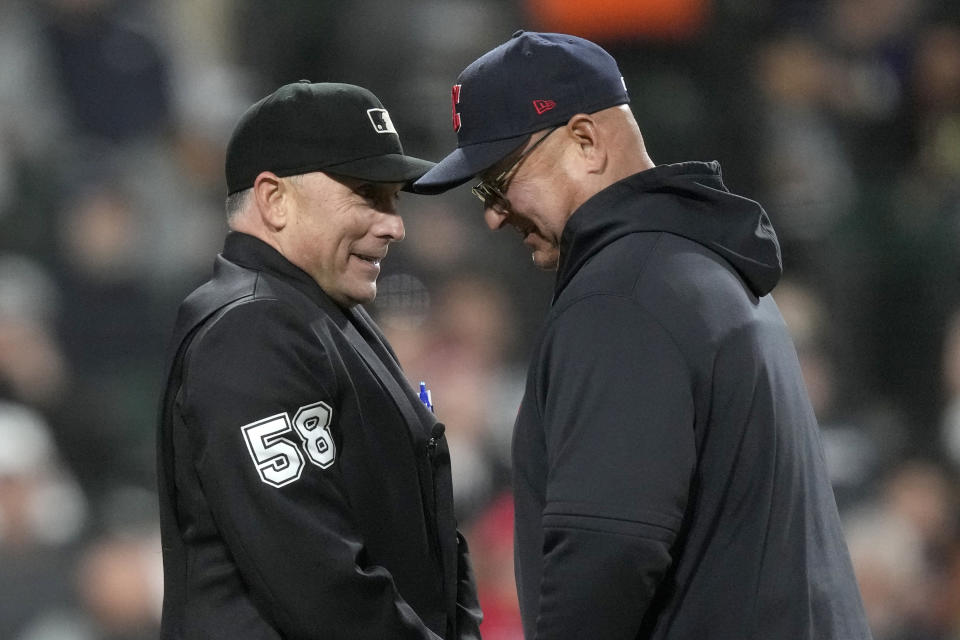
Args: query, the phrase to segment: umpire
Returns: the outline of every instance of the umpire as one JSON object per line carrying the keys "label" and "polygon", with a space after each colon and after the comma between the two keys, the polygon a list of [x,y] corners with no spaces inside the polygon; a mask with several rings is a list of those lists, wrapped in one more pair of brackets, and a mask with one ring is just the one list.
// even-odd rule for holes
{"label": "umpire", "polygon": [[361,305],[374,299],[380,266],[391,244],[405,235],[397,209],[398,193],[433,165],[405,155],[388,113],[372,93],[355,85],[302,82],[286,85],[250,107],[240,119],[228,146],[226,164],[228,234],[210,280],[183,301],[175,327],[158,440],[158,468],[165,586],[162,627],[164,639],[406,639],[479,638],[480,614],[465,544],[454,522],[449,457],[442,427],[406,383],[394,353]]}
{"label": "umpire", "polygon": [[536,265],[557,269],[552,305],[536,348],[513,438],[518,588],[526,638],[544,640],[567,638],[687,640],[864,640],[870,637],[824,463],[817,427],[787,328],[770,294],[781,274],[780,248],[767,215],[758,203],[728,192],[716,161],[655,166],[647,153],[614,58],[594,43],[568,35],[520,32],[464,69],[452,93],[459,147],[415,183],[417,189],[440,192],[479,176],[474,192],[483,200],[486,223],[494,230],[509,225],[520,231]]}

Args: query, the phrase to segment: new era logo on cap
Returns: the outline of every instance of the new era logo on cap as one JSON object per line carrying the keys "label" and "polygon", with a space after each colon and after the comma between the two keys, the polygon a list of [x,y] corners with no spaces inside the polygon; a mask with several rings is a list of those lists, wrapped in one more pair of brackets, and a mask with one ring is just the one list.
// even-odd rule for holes
{"label": "new era logo on cap", "polygon": [[533,101],[533,105],[538,115],[541,115],[546,112],[556,107],[556,102],[552,100],[545,100],[539,99]]}
{"label": "new era logo on cap", "polygon": [[388,133],[397,134],[388,112],[384,109],[373,108],[367,110],[367,114],[375,130],[379,133]]}

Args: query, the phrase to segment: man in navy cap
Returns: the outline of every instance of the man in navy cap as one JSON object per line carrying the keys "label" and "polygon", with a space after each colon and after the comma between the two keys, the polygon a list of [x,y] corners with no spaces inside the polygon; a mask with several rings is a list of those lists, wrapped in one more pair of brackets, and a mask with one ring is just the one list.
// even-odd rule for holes
{"label": "man in navy cap", "polygon": [[354,85],[304,82],[285,85],[252,106],[241,116],[226,151],[228,234],[211,279],[183,301],[175,328],[159,433],[158,469],[164,569],[163,638],[168,640],[301,639],[478,639],[480,615],[465,545],[454,521],[449,456],[443,428],[406,382],[395,355],[361,304],[373,301],[380,268],[391,244],[405,236],[396,198],[433,164],[405,155],[388,112],[372,93]]}
{"label": "man in navy cap", "polygon": [[513,440],[517,581],[525,633],[531,639],[581,638],[701,640],[705,638],[856,640],[870,637],[824,463],[818,431],[789,333],[770,294],[781,274],[780,245],[761,205],[726,190],[716,161],[656,166],[648,155],[615,60],[596,44],[570,35],[520,32],[465,68],[453,89],[453,122],[459,146],[413,185],[418,192],[438,193],[478,177],[473,193],[484,202],[484,218],[491,229],[517,228],[538,266],[557,270],[552,305],[535,350]]}

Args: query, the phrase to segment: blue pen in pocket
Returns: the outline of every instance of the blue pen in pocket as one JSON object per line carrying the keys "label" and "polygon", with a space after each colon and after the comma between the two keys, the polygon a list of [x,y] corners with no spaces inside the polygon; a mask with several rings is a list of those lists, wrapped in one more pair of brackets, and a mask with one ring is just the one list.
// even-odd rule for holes
{"label": "blue pen in pocket", "polygon": [[419,399],[431,412],[435,411],[432,402],[431,390],[427,389],[424,381],[419,382]]}

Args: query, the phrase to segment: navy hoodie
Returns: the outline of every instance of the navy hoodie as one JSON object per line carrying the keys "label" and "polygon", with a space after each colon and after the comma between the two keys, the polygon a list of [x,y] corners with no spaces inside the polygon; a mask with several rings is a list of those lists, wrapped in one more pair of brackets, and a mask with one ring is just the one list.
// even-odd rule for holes
{"label": "navy hoodie", "polygon": [[810,405],[791,338],[770,293],[781,275],[780,249],[766,213],[756,202],[730,193],[723,184],[718,163],[691,162],[657,167],[626,178],[595,195],[573,214],[564,228],[554,300],[533,357],[513,442],[518,588],[526,638],[672,639],[856,640],[870,637],[823,459],[816,420]]}

